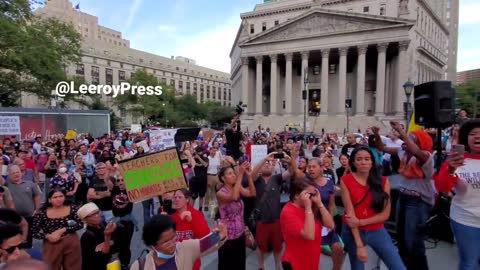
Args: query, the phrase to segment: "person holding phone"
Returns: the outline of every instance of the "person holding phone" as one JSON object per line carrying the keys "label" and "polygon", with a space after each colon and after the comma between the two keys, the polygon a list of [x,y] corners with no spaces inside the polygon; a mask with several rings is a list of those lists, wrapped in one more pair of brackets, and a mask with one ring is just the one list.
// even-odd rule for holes
{"label": "person holding phone", "polygon": [[459,144],[452,145],[452,149],[449,153],[446,161],[442,166],[439,173],[434,176],[435,186],[439,192],[450,192],[454,188],[455,194],[452,200],[450,212],[451,226],[457,242],[459,255],[459,270],[479,269],[480,253],[480,212],[480,181],[476,175],[479,174],[480,162],[480,120],[471,120],[466,122],[460,127],[458,141]]}
{"label": "person holding phone", "polygon": [[330,230],[334,228],[334,221],[327,208],[323,205],[321,196],[312,183],[304,180],[295,180],[291,183],[290,192],[290,202],[287,203],[281,212],[280,219],[281,230],[285,243],[285,250],[281,260],[282,264],[284,270],[318,270],[320,263],[322,237],[321,237],[323,225]]}

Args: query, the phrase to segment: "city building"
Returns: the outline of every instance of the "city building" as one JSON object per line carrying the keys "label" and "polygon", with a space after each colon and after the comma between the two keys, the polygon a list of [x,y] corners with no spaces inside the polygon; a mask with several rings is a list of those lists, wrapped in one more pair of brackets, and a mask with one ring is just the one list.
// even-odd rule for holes
{"label": "city building", "polygon": [[[339,132],[345,130],[347,119],[346,99],[352,99],[352,108],[348,109],[351,127],[355,129],[396,118],[403,119],[405,96],[403,84],[410,79],[416,84],[434,80],[454,79],[451,74],[456,74],[456,52],[458,13],[458,0],[280,0],[269,1],[256,5],[253,11],[240,14],[242,21],[231,50],[232,103],[242,102],[247,104],[247,113],[244,118],[244,124],[281,127],[286,122],[303,122],[304,104],[301,91],[308,87],[308,106],[310,130],[318,130],[322,127],[327,127]],[[305,76],[309,82],[305,86]]]}
{"label": "city building", "polygon": [[[68,0],[48,0],[44,6],[36,10],[35,14],[42,17],[53,17],[65,22],[71,23],[82,36],[82,58],[81,63],[76,63],[68,67],[67,73],[70,75],[81,76],[89,83],[115,85],[127,80],[139,69],[144,69],[155,76],[163,83],[174,86],[178,95],[189,94],[196,96],[198,102],[204,102],[209,100],[218,102],[225,106],[231,106],[231,91],[230,74],[196,65],[194,60],[179,56],[165,57],[134,49],[130,47],[130,42],[122,36],[121,32],[99,25],[98,17],[76,10]],[[124,124],[139,123],[143,119],[114,108],[116,114],[124,120]],[[23,107],[37,107],[41,105],[48,106],[48,104],[39,104],[35,96],[23,94],[21,103]],[[101,100],[109,107],[113,107],[113,97],[104,95]],[[71,109],[85,109],[80,104],[68,104]]]}
{"label": "city building", "polygon": [[476,80],[480,80],[480,69],[472,69],[474,70],[470,70],[459,72],[457,73],[456,78],[456,85],[460,85],[466,83],[470,81]]}

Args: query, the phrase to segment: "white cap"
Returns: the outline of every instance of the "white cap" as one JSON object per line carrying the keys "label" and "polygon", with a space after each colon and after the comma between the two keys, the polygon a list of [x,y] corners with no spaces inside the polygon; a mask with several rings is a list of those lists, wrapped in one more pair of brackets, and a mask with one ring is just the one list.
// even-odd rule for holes
{"label": "white cap", "polygon": [[98,206],[94,203],[90,202],[82,206],[77,212],[78,217],[82,220],[89,216],[90,215],[94,212],[99,210]]}

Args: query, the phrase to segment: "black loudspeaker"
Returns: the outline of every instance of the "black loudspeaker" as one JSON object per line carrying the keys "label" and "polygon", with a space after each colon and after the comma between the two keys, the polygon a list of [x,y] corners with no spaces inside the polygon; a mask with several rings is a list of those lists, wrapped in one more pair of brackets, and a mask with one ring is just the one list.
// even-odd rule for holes
{"label": "black loudspeaker", "polygon": [[455,93],[450,81],[433,81],[415,86],[414,93],[414,100],[415,122],[427,128],[443,128],[451,126],[454,122],[455,106]]}

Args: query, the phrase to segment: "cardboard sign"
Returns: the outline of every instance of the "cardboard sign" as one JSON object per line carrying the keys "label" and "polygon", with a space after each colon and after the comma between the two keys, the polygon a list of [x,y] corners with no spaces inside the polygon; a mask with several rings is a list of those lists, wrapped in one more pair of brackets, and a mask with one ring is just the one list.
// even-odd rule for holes
{"label": "cardboard sign", "polygon": [[205,140],[205,141],[209,141],[210,139],[214,137],[214,135],[215,135],[213,130],[209,130],[204,132],[203,131],[203,136]]}
{"label": "cardboard sign", "polygon": [[137,147],[141,147],[143,148],[145,153],[147,153],[151,150],[150,149],[148,145],[146,140],[142,140],[144,141],[137,142],[136,145]]}
{"label": "cardboard sign", "polygon": [[19,135],[21,134],[20,123],[20,117],[18,116],[0,116],[0,135]]}
{"label": "cardboard sign", "polygon": [[158,196],[168,192],[187,187],[185,178],[176,147],[162,151],[119,162],[119,168],[121,173],[124,178],[128,196],[131,202],[138,202]]}
{"label": "cardboard sign", "polygon": [[251,148],[251,156],[252,154],[251,160],[251,164],[252,168],[255,166],[265,158],[268,154],[268,149],[267,145],[252,145]]}

